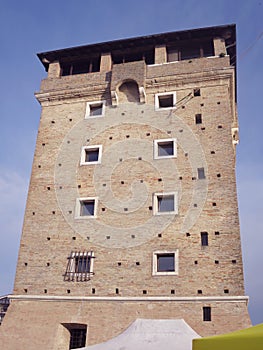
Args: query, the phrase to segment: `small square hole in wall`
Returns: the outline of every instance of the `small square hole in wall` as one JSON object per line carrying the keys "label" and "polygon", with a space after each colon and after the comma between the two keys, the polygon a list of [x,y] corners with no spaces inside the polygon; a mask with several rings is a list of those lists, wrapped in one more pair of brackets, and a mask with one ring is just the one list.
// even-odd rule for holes
{"label": "small square hole in wall", "polygon": [[46,294],[47,293],[47,289],[44,289],[44,293]]}
{"label": "small square hole in wall", "polygon": [[121,266],[121,262],[118,262],[118,266]]}
{"label": "small square hole in wall", "polygon": [[93,102],[87,103],[86,112],[85,118],[94,117],[100,117],[104,115],[105,109],[105,101],[95,101],[97,102]]}
{"label": "small square hole in wall", "polygon": [[232,260],[232,264],[236,264],[237,261],[236,260]]}
{"label": "small square hole in wall", "polygon": [[80,165],[95,164],[99,163],[101,162],[102,152],[102,147],[101,145],[98,145],[94,146],[86,146],[82,147]]}
{"label": "small square hole in wall", "polygon": [[228,289],[224,289],[224,293],[227,294],[229,293],[229,290]]}
{"label": "small square hole in wall", "polygon": [[197,292],[198,294],[202,294],[202,290],[198,290]]}
{"label": "small square hole in wall", "polygon": [[156,94],[155,97],[155,109],[157,110],[174,108],[176,104],[176,93],[174,92],[170,93],[164,93]]}
{"label": "small square hole in wall", "polygon": [[198,263],[197,259],[196,261],[195,259],[194,264],[197,265]]}
{"label": "small square hole in wall", "polygon": [[197,168],[198,175],[198,179],[205,179],[206,178],[205,175],[205,171],[203,167],[199,168]]}
{"label": "small square hole in wall", "polygon": [[173,288],[171,291],[171,294],[175,294],[175,290]]}
{"label": "small square hole in wall", "polygon": [[69,295],[71,291],[68,289],[67,292]]}
{"label": "small square hole in wall", "polygon": [[215,260],[215,264],[219,264],[219,261],[217,260]]}
{"label": "small square hole in wall", "polygon": [[95,288],[92,288],[92,294],[95,294],[96,292]]}
{"label": "small square hole in wall", "polygon": [[188,231],[186,234],[186,237],[190,237],[191,235]]}
{"label": "small square hole in wall", "polygon": [[220,232],[219,231],[215,231],[215,235],[220,235]]}
{"label": "small square hole in wall", "polygon": [[196,96],[201,96],[201,93],[200,88],[195,88],[193,94],[196,98]]}
{"label": "small square hole in wall", "polygon": [[29,291],[26,289],[24,289],[24,292],[27,293]]}
{"label": "small square hole in wall", "polygon": [[214,206],[217,206],[216,202],[214,202],[213,201],[212,206],[216,207]]}
{"label": "small square hole in wall", "polygon": [[162,236],[161,232],[160,234],[159,232],[158,237],[161,238]]}
{"label": "small square hole in wall", "polygon": [[115,290],[116,295],[117,294],[119,294],[119,289],[117,287]]}
{"label": "small square hole in wall", "polygon": [[140,262],[137,261],[136,264],[138,267],[140,264]]}
{"label": "small square hole in wall", "polygon": [[195,117],[195,123],[198,124],[202,124],[202,115],[200,114],[196,114]]}
{"label": "small square hole in wall", "polygon": [[147,294],[147,290],[143,290],[143,293],[144,295]]}

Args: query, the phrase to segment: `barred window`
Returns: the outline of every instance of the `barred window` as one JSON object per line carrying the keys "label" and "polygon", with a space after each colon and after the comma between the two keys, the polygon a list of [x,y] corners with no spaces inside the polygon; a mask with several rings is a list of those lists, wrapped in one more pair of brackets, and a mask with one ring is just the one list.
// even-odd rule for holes
{"label": "barred window", "polygon": [[68,257],[68,261],[67,268],[64,279],[67,281],[86,281],[90,280],[90,277],[94,274],[93,269],[94,256],[94,252],[90,251],[92,252],[71,252],[70,256]]}

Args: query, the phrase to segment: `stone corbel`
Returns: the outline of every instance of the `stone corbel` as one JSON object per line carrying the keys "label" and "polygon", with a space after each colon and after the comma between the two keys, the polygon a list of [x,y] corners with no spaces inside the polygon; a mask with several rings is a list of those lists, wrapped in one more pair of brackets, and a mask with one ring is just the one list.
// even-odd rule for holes
{"label": "stone corbel", "polygon": [[139,87],[139,91],[140,103],[146,103],[146,95],[144,87]]}
{"label": "stone corbel", "polygon": [[236,126],[235,128],[232,128],[232,139],[233,145],[237,145],[239,142],[239,130]]}
{"label": "stone corbel", "polygon": [[118,96],[116,90],[112,90],[114,91],[111,91],[111,97],[112,105],[113,107],[117,107],[118,103]]}

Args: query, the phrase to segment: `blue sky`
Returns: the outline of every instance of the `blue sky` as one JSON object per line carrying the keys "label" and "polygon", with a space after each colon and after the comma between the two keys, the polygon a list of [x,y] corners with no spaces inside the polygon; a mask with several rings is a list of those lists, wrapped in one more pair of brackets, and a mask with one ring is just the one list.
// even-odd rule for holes
{"label": "blue sky", "polygon": [[253,324],[263,323],[263,224],[260,218],[263,212],[263,166],[262,162],[263,146],[262,129],[263,124],[262,111],[262,103],[263,11],[263,0],[182,0],[135,0],[131,1],[109,0],[92,1],[88,0],[60,0],[40,2],[31,0],[2,0],[0,4],[0,41],[1,45],[0,66],[1,77],[0,92],[1,96],[0,111],[1,124],[0,133],[1,146],[0,159],[0,267],[0,296],[12,292],[14,278],[25,205],[40,114],[40,107],[34,96],[34,92],[39,90],[40,82],[47,74],[36,56],[36,52],[43,52],[62,48],[137,36],[195,28],[233,23],[237,23],[238,71],[238,106],[240,129],[240,144],[237,149],[237,173],[239,204],[246,288],[246,292],[250,297],[249,308]]}

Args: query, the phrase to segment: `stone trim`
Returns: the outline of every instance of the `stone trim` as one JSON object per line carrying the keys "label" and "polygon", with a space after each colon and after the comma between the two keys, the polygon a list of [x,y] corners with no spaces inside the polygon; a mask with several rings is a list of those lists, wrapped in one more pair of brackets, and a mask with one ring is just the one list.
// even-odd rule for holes
{"label": "stone trim", "polygon": [[94,296],[64,296],[30,295],[8,295],[9,300],[34,301],[58,301],[71,302],[86,301],[116,302],[121,302],[125,301],[130,302],[148,302],[150,301],[155,302],[159,302],[168,301],[181,303],[184,302],[244,302],[248,303],[250,297],[246,296],[205,296],[199,297],[167,297],[163,296],[133,297],[124,297],[120,296],[116,297],[110,297],[102,296],[104,297]]}

